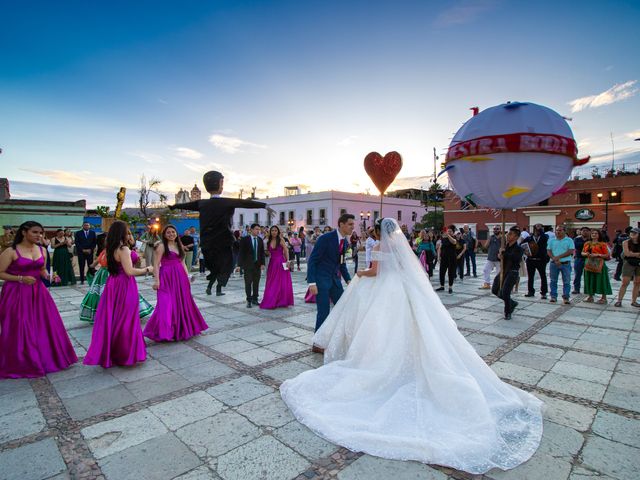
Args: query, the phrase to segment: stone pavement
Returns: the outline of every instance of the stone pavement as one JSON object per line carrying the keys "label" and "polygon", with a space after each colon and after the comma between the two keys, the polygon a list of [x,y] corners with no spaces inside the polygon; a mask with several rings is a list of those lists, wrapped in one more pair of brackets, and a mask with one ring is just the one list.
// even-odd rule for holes
{"label": "stone pavement", "polygon": [[[62,479],[69,478],[223,480],[336,478],[340,480],[481,478],[547,480],[640,479],[640,311],[629,306],[628,295],[623,308],[584,303],[581,295],[568,306],[525,297],[526,278],[515,298],[521,303],[511,321],[502,320],[502,302],[479,288],[481,280],[468,277],[454,286],[454,295],[440,295],[464,335],[503,380],[538,395],[546,404],[544,438],[532,460],[509,472],[492,471],[483,476],[473,476],[450,469],[411,462],[390,461],[352,452],[323,440],[295,421],[277,393],[280,382],[322,364],[322,356],[310,352],[316,306],[303,304],[305,290],[304,273],[294,272],[295,307],[273,311],[245,308],[242,279],[233,277],[224,297],[206,296],[201,276],[193,287],[194,296],[210,327],[204,335],[180,344],[148,344],[148,360],[138,367],[105,369],[78,364],[68,370],[33,380],[0,380],[0,479]],[[79,304],[87,287],[54,288],[53,294],[79,357],[85,354],[92,328],[78,320]],[[152,304],[156,299],[149,280],[140,280],[140,291]],[[620,282],[613,282],[614,293]]]}

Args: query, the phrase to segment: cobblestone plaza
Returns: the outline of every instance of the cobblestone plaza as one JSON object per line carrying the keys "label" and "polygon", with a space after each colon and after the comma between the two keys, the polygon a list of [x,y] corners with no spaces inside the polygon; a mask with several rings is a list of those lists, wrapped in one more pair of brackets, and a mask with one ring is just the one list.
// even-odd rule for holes
{"label": "cobblestone plaza", "polygon": [[[502,379],[534,394],[546,403],[543,441],[532,459],[510,472],[491,471],[483,476],[412,462],[390,461],[350,451],[322,440],[295,420],[279,396],[280,382],[322,364],[322,356],[310,352],[316,305],[304,304],[305,272],[293,272],[295,307],[270,311],[246,308],[242,278],[233,277],[223,297],[205,296],[203,276],[192,287],[194,296],[210,328],[203,335],[179,344],[156,344],[148,341],[148,361],[135,367],[105,369],[78,365],[37,380],[0,380],[0,479],[22,480],[79,478],[134,479],[227,480],[336,478],[343,480],[472,478],[546,480],[638,479],[640,465],[640,311],[629,305],[629,292],[622,308],[583,302],[584,295],[574,296],[569,306],[526,297],[526,278],[514,298],[520,303],[510,322],[503,319],[501,301],[479,287],[482,279],[469,277],[454,285],[454,295],[441,291],[441,297],[462,333]],[[79,307],[87,286],[55,288],[52,292],[79,357],[85,354],[91,335],[91,326],[79,321]],[[152,303],[156,302],[150,280],[139,281],[140,292]],[[615,294],[620,282],[612,282]]]}

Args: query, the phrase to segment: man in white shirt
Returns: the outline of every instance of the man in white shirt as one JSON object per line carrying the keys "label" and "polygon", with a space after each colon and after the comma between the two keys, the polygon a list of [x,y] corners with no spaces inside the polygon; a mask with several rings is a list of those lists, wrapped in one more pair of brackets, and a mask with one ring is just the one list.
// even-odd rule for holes
{"label": "man in white shirt", "polygon": [[371,255],[372,250],[379,242],[375,239],[374,234],[374,230],[371,226],[367,230],[367,238],[365,242],[365,268],[369,268],[372,262]]}

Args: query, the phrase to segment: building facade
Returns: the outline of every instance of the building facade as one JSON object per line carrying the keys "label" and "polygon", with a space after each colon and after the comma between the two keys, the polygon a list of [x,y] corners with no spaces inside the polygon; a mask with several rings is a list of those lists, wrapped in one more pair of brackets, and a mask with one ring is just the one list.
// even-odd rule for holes
{"label": "building facade", "polygon": [[[569,228],[579,228],[585,226],[599,229],[606,225],[610,236],[618,229],[622,230],[628,226],[640,227],[640,174],[633,174],[597,178],[572,180],[567,182],[561,192],[536,205],[505,211],[505,222],[507,229],[511,226],[530,227],[538,223],[552,228],[562,223]],[[445,224],[459,227],[466,224],[478,234],[478,238],[485,239],[494,225],[501,225],[502,211],[474,208],[458,197],[451,191],[447,191],[444,200],[445,216]]]}
{"label": "building facade", "polygon": [[257,223],[261,225],[278,225],[283,229],[297,230],[301,227],[308,229],[327,226],[336,227],[339,216],[343,213],[350,213],[355,215],[357,224],[361,231],[378,218],[383,217],[390,217],[396,219],[400,225],[406,225],[411,231],[415,223],[420,221],[426,210],[419,200],[402,198],[384,197],[381,208],[379,196],[337,191],[319,192],[302,194],[298,193],[263,199],[275,212],[275,217],[269,218],[266,209],[236,209],[233,221],[233,229],[242,229],[253,223]]}

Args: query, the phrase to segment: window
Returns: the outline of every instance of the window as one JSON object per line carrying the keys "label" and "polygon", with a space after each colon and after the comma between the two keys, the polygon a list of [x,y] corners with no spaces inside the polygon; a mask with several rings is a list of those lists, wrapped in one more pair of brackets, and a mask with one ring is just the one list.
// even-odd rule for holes
{"label": "window", "polygon": [[402,221],[402,212],[403,211],[399,210],[397,212],[397,219],[398,221]]}
{"label": "window", "polygon": [[616,191],[614,192],[610,192],[609,204],[610,203],[621,203],[622,201],[622,191]]}
{"label": "window", "polygon": [[412,213],[411,221],[414,222],[416,222],[417,218],[417,214],[414,210]]}
{"label": "window", "polygon": [[259,213],[254,213],[254,223],[260,223],[259,220]]}
{"label": "window", "polygon": [[320,217],[319,221],[320,225],[322,225],[326,224],[326,210],[324,209],[320,209],[319,212],[319,217]]}
{"label": "window", "polygon": [[346,214],[347,213],[347,209],[342,208],[341,210],[340,208],[340,215]]}
{"label": "window", "polygon": [[374,223],[380,216],[380,215],[379,211],[374,211],[373,219]]}
{"label": "window", "polygon": [[313,223],[313,209],[312,211],[311,209],[306,211],[306,224],[308,225],[312,225]]}
{"label": "window", "polygon": [[592,202],[592,194],[590,193],[579,193],[578,196],[578,203],[581,204],[591,204]]}
{"label": "window", "polygon": [[279,212],[279,225],[285,225],[285,212]]}
{"label": "window", "polygon": [[241,227],[244,226],[245,222],[244,224],[244,214],[239,214],[239,224]]}

